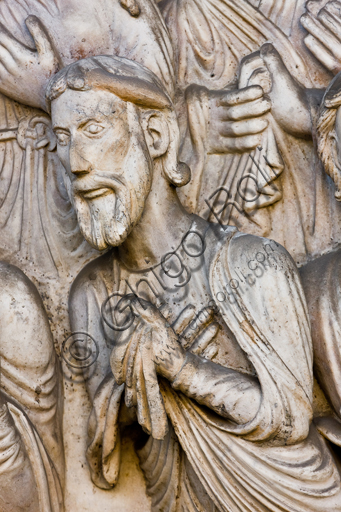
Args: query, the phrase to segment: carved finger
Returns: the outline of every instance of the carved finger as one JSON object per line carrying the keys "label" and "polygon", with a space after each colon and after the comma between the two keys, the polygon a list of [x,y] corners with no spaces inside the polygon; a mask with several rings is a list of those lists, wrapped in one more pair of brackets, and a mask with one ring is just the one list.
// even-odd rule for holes
{"label": "carved finger", "polygon": [[161,315],[157,309],[154,305],[147,301],[137,296],[133,296],[131,300],[131,305],[133,313],[138,317],[141,317],[144,321],[149,322],[153,322],[156,316]]}
{"label": "carved finger", "polygon": [[246,103],[262,98],[264,93],[262,88],[258,85],[256,85],[234,91],[230,91],[222,94],[222,96],[219,101],[219,104],[223,106],[233,106]]}
{"label": "carved finger", "polygon": [[214,317],[214,309],[210,308],[204,308],[194,318],[185,329],[180,337],[180,342],[183,348],[187,350],[192,344],[196,338],[203,330],[207,326],[211,323]]}
{"label": "carved finger", "polygon": [[31,50],[21,43],[15,38],[12,35],[4,26],[4,25],[0,23],[0,44],[8,50],[8,51],[16,61],[21,61],[23,53],[27,53],[32,54]]}
{"label": "carved finger", "polygon": [[36,48],[38,53],[42,55],[56,56],[56,52],[50,39],[47,31],[43,24],[38,17],[32,15],[27,18],[25,22],[28,29],[35,43]]}
{"label": "carved finger", "polygon": [[252,150],[261,145],[262,138],[262,134],[258,134],[232,138],[219,136],[215,142],[215,145],[211,144],[209,152],[210,154],[231,153],[243,153]]}
{"label": "carved finger", "polygon": [[325,46],[312,35],[308,35],[304,40],[306,46],[317,59],[329,70],[336,74],[341,70],[341,62],[331,55],[329,51],[324,47]]}
{"label": "carved finger", "polygon": [[176,319],[172,325],[172,327],[176,334],[179,335],[181,334],[193,319],[195,315],[195,306],[190,304],[183,310],[181,312],[177,319]]}
{"label": "carved finger", "polygon": [[270,111],[271,107],[271,102],[267,99],[259,99],[252,102],[246,103],[232,107],[224,109],[222,108],[221,119],[226,120],[232,120],[236,121],[258,117],[263,115]]}
{"label": "carved finger", "polygon": [[329,1],[319,13],[326,11],[336,19],[341,21],[341,2],[336,0],[331,0],[333,1]]}
{"label": "carved finger", "polygon": [[213,322],[200,334],[194,342],[190,349],[193,354],[201,355],[212,342],[217,334],[219,330],[219,324]]}
{"label": "carved finger", "polygon": [[0,60],[4,67],[5,67],[6,71],[12,75],[14,75],[16,70],[17,70],[17,64],[11,53],[0,43]]}
{"label": "carved finger", "polygon": [[208,348],[204,351],[203,356],[206,359],[210,360],[210,361],[217,355],[219,350],[217,345],[213,343],[211,344],[210,344]]}
{"label": "carved finger", "polygon": [[137,409],[137,416],[138,422],[146,433],[151,434],[152,427],[148,402],[146,394],[146,386],[144,374],[143,369],[143,363],[141,354],[139,349],[137,356],[136,364],[137,368],[136,377],[136,398],[138,406]]}
{"label": "carved finger", "polygon": [[302,25],[306,30],[326,47],[336,58],[341,60],[341,48],[340,41],[333,35],[326,31],[322,24],[317,20],[312,17],[308,14],[304,14],[300,20]]}
{"label": "carved finger", "polygon": [[219,134],[225,137],[232,136],[242,136],[256,134],[263,132],[267,128],[269,123],[266,119],[254,119],[234,122],[232,121],[228,121],[220,124]]}
{"label": "carved finger", "polygon": [[140,321],[134,332],[131,337],[131,338],[126,354],[124,362],[123,377],[124,382],[126,383],[128,387],[132,386],[133,375],[134,371],[134,363],[138,346],[142,336],[145,331],[145,325]]}
{"label": "carved finger", "polygon": [[171,306],[167,303],[163,303],[159,308],[159,310],[164,317],[167,321],[170,321],[172,316],[172,310]]}
{"label": "carved finger", "polygon": [[322,24],[324,26],[339,40],[337,41],[341,41],[341,18],[337,19],[336,17],[329,13],[327,9],[325,8],[320,11],[320,12],[318,16],[318,19]]}
{"label": "carved finger", "polygon": [[137,376],[140,375],[142,362],[141,355],[138,345],[137,347],[132,367],[133,369],[132,374],[129,378],[129,386],[126,382],[125,393],[125,403],[128,408],[137,406]]}
{"label": "carved finger", "polygon": [[131,387],[126,386],[125,389],[125,403],[128,408],[135,407],[137,406],[137,375],[140,370],[139,367],[140,362],[136,357],[135,365],[135,369],[133,373],[132,382]]}
{"label": "carved finger", "polygon": [[264,64],[260,56],[260,52],[257,51],[243,58],[240,64],[240,74],[239,78],[238,83],[240,89],[248,87],[248,81],[251,75],[256,68],[260,68],[264,66]]}

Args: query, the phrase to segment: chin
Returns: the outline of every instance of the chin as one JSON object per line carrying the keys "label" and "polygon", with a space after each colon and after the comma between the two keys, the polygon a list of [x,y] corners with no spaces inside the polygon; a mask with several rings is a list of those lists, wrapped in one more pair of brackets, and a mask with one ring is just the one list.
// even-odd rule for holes
{"label": "chin", "polygon": [[103,197],[87,201],[82,198],[76,199],[75,204],[80,229],[85,239],[91,246],[99,251],[102,251],[111,247],[115,247],[120,245],[126,240],[130,233],[141,217],[143,208],[140,209],[140,215],[130,207],[130,201],[125,197],[118,197],[114,194],[109,194]]}

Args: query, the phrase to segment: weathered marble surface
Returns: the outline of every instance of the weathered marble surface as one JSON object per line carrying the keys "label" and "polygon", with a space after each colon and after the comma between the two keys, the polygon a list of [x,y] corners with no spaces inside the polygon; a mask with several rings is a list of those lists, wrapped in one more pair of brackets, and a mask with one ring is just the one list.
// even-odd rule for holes
{"label": "weathered marble surface", "polygon": [[341,344],[341,278],[341,2],[321,0],[82,0],[1,0],[0,15],[0,510],[41,512],[84,511],[156,512],[341,511]]}

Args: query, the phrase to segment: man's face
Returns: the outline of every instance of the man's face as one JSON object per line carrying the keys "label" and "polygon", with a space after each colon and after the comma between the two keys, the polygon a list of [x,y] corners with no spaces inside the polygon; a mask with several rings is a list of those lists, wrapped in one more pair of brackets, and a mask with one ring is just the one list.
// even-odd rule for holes
{"label": "man's face", "polygon": [[127,237],[140,218],[151,186],[152,164],[135,108],[109,92],[100,90],[79,91],[67,90],[58,98],[52,102],[52,118],[53,128],[57,138],[57,151],[70,179],[71,194],[82,233],[86,240],[97,249],[102,250],[109,246],[119,246]]}

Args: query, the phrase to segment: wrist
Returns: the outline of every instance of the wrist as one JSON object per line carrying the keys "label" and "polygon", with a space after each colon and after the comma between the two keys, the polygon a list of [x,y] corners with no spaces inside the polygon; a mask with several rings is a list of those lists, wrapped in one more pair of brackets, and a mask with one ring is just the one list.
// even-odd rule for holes
{"label": "wrist", "polygon": [[186,364],[187,358],[187,352],[180,346],[177,351],[176,356],[174,356],[169,359],[162,364],[162,363],[158,365],[159,370],[158,373],[172,383],[176,379],[182,368]]}
{"label": "wrist", "polygon": [[172,380],[171,381],[172,387],[177,390],[181,385],[183,379],[191,378],[196,371],[197,370],[198,362],[199,357],[189,351],[187,351],[184,358],[183,363]]}

